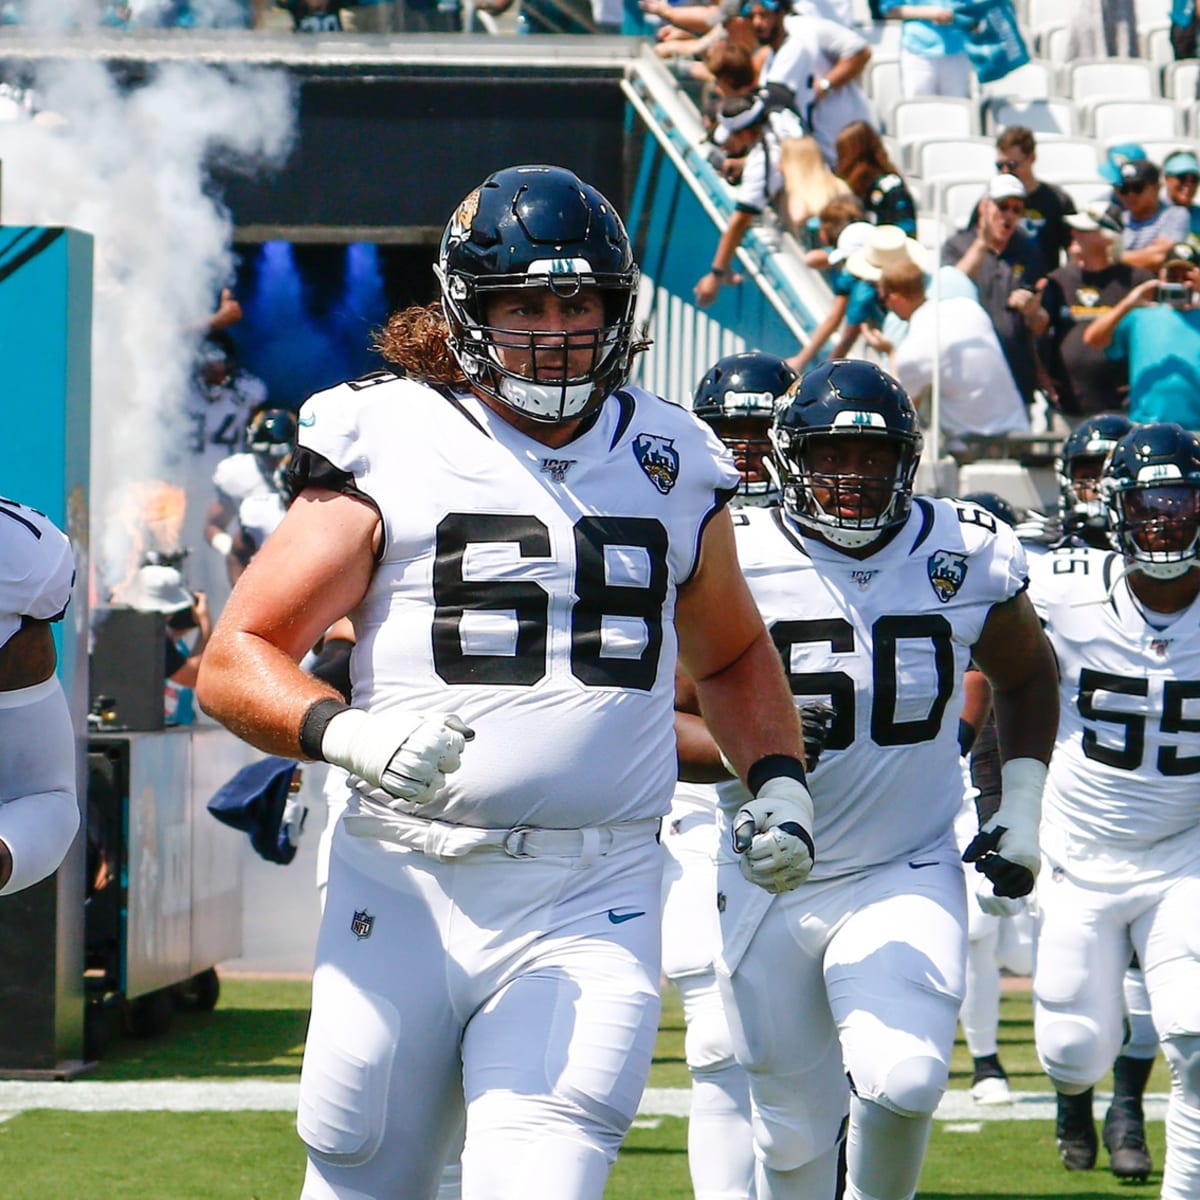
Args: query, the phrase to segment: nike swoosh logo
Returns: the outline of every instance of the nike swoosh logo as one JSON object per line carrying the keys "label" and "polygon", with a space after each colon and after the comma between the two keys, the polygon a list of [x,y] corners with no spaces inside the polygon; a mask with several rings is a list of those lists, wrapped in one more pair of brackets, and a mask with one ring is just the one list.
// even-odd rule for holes
{"label": "nike swoosh logo", "polygon": [[639,917],[646,915],[644,911],[637,911],[625,913],[618,913],[613,910],[608,910],[608,917],[609,921],[614,924],[620,924]]}
{"label": "nike swoosh logo", "polygon": [[920,862],[910,861],[908,864],[911,869],[918,870],[927,867],[938,865],[937,861],[930,861]]}

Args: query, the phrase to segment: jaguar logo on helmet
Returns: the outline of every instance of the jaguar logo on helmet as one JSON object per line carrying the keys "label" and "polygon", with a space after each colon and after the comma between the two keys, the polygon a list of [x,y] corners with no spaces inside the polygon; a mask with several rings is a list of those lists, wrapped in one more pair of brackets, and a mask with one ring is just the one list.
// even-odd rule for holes
{"label": "jaguar logo on helmet", "polygon": [[474,221],[479,209],[480,199],[480,189],[476,188],[460,202],[449,223],[446,236],[449,241],[456,242],[464,241],[469,238]]}
{"label": "jaguar logo on helmet", "polygon": [[964,584],[968,569],[966,558],[963,554],[940,549],[930,556],[927,567],[930,582],[939,601],[946,604],[956,596]]}
{"label": "jaguar logo on helmet", "polygon": [[680,460],[672,439],[657,435],[643,433],[638,435],[632,444],[632,450],[646,476],[663,495],[671,491],[678,479]]}

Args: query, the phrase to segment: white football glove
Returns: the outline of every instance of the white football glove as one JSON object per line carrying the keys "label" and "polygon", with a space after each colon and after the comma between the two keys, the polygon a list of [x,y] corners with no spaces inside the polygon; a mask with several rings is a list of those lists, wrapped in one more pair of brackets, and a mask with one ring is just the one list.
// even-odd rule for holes
{"label": "white football glove", "polygon": [[1046,765],[1031,757],[1007,761],[1001,768],[1001,804],[994,816],[985,823],[963,854],[963,862],[975,862],[977,871],[986,875],[991,882],[996,896],[1014,898],[1026,896],[1032,891],[1041,862],[1039,835],[1041,799],[1047,772]]}
{"label": "white football glove", "polygon": [[428,714],[399,711],[368,713],[359,709],[347,709],[332,717],[321,740],[321,755],[326,761],[343,768],[392,798],[419,804],[430,801],[444,785],[445,775],[459,769],[464,744],[475,735],[455,714]]}
{"label": "white football glove", "polygon": [[308,812],[308,808],[296,794],[290,794],[285,802],[280,825],[280,839],[286,839],[287,843],[294,847],[298,846],[302,837]]}
{"label": "white football glove", "polygon": [[733,849],[739,856],[739,866],[746,879],[773,894],[785,893],[799,886],[811,873],[815,856],[811,830],[813,823],[813,801],[804,784],[789,776],[779,776],[769,779],[761,786],[755,798],[740,808],[734,818],[732,831]]}

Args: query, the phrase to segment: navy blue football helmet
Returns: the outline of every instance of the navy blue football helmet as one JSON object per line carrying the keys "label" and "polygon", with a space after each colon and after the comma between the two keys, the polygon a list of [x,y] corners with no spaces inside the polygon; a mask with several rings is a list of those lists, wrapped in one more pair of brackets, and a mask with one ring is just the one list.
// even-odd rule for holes
{"label": "navy blue football helmet", "polygon": [[277,464],[291,454],[295,445],[297,433],[297,419],[295,414],[289,410],[281,408],[261,408],[253,414],[247,424],[245,432],[245,447],[250,453],[272,460]]}
{"label": "navy blue football helmet", "polygon": [[[779,407],[771,433],[773,450],[772,469],[776,473],[785,511],[802,526],[842,549],[862,549],[906,520],[911,508],[913,483],[924,439],[912,401],[899,383],[875,365],[863,360],[838,359],[827,362],[804,375]],[[810,458],[815,438],[885,438],[895,449],[898,460],[887,477],[814,471]],[[815,488],[826,498],[819,500]]]}
{"label": "navy blue football helmet", "polygon": [[1014,506],[1005,498],[994,492],[978,492],[961,496],[962,500],[972,503],[985,510],[1008,526],[1014,528],[1020,523],[1020,518]]}
{"label": "navy blue football helmet", "polygon": [[1101,482],[1101,494],[1107,507],[1110,538],[1132,567],[1154,579],[1171,579],[1182,575],[1196,564],[1200,537],[1200,437],[1174,423],[1137,425],[1111,450]]}
{"label": "navy blue football helmet", "polygon": [[759,351],[750,351],[723,357],[710,367],[697,386],[692,405],[693,413],[711,426],[733,455],[743,478],[738,493],[754,502],[770,502],[778,497],[778,491],[764,467],[771,450],[769,434],[776,407],[798,378],[796,372],[781,358]]}
{"label": "navy blue football helmet", "polygon": [[[471,385],[533,420],[554,424],[580,416],[627,378],[635,345],[634,314],[640,276],[622,220],[604,196],[566,169],[552,166],[515,166],[492,174],[459,204],[443,233],[436,270],[449,329],[449,345]],[[491,325],[487,318],[488,300],[493,293],[518,289],[545,291],[567,301],[586,288],[598,289],[604,305],[603,324],[594,329],[549,335]],[[575,364],[586,350],[589,361],[582,371],[567,378],[564,361],[569,351]]]}
{"label": "navy blue football helmet", "polygon": [[1085,527],[1096,530],[1105,528],[1107,521],[1106,505],[1097,492],[1093,499],[1082,499],[1078,492],[1076,475],[1082,471],[1084,481],[1094,479],[1098,485],[1106,456],[1133,427],[1132,421],[1119,413],[1105,413],[1093,417],[1081,423],[1064,441],[1056,458],[1055,468],[1059,489],[1059,514],[1065,532],[1069,533]]}

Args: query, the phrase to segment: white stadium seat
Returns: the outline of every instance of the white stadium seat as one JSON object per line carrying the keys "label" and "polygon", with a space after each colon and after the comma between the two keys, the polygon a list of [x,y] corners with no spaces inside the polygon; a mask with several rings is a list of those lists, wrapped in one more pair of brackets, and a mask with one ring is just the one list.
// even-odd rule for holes
{"label": "white stadium seat", "polygon": [[1061,179],[1082,179],[1095,174],[1099,166],[1100,152],[1094,141],[1051,138],[1047,137],[1039,140],[1037,145],[1035,175],[1055,183]]}
{"label": "white stadium seat", "polygon": [[972,213],[986,189],[988,177],[949,177],[928,182],[925,187],[925,205],[923,211],[932,219],[940,214],[948,228],[947,236],[966,227]]}
{"label": "white stadium seat", "polygon": [[914,151],[918,143],[933,138],[974,137],[980,134],[977,106],[967,98],[925,97],[899,101],[893,109],[889,123],[889,131],[900,145],[905,167],[909,171],[915,168]]}
{"label": "white stadium seat", "polygon": [[1197,85],[1200,78],[1200,59],[1184,59],[1168,62],[1163,69],[1163,95],[1175,101],[1178,106],[1189,107],[1200,97]]}
{"label": "white stadium seat", "polygon": [[999,79],[980,85],[981,96],[1011,97],[1028,100],[1048,98],[1056,93],[1057,87],[1055,76],[1056,70],[1053,64],[1042,60],[1032,59],[1027,63]]}
{"label": "white stadium seat", "polygon": [[994,97],[985,102],[984,109],[985,130],[997,132],[1010,125],[1026,126],[1036,134],[1057,134],[1065,136],[1073,136],[1079,132],[1076,109],[1071,101],[1063,99],[1023,100]]}
{"label": "white stadium seat", "polygon": [[923,142],[917,147],[914,174],[926,183],[936,179],[968,177],[986,179],[995,174],[995,151],[993,139],[984,137],[968,139],[931,139]]}
{"label": "white stadium seat", "polygon": [[1174,52],[1170,38],[1170,26],[1166,25],[1142,30],[1139,35],[1141,43],[1141,55],[1158,68],[1168,64],[1174,60]]}
{"label": "white stadium seat", "polygon": [[1171,100],[1133,100],[1115,99],[1095,102],[1090,111],[1091,131],[1096,140],[1106,144],[1115,141],[1130,141],[1143,142],[1147,139],[1168,139],[1182,133],[1182,119]]}
{"label": "white stadium seat", "polygon": [[1076,180],[1054,180],[1057,186],[1066,191],[1073,201],[1077,211],[1082,211],[1088,203],[1107,200],[1111,194],[1111,185],[1098,176]]}
{"label": "white stadium seat", "polygon": [[869,62],[864,75],[864,87],[873,105],[882,130],[888,133],[892,132],[892,113],[895,106],[902,98],[898,60],[891,58],[876,59]]}
{"label": "white stadium seat", "polygon": [[1156,70],[1152,64],[1143,59],[1113,58],[1082,59],[1069,63],[1063,68],[1064,94],[1079,102],[1096,97],[1131,99],[1153,99],[1161,96]]}

